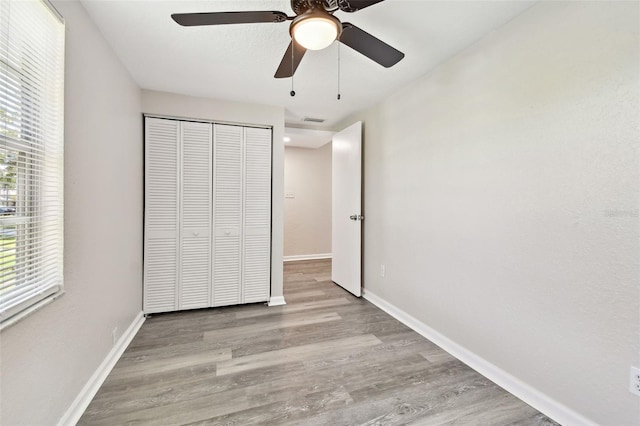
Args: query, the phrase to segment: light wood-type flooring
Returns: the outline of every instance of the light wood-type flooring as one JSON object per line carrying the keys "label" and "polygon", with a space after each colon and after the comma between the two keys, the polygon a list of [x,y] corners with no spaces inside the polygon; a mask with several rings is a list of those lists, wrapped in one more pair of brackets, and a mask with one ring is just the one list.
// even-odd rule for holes
{"label": "light wood-type flooring", "polygon": [[285,306],[269,307],[260,304],[155,315],[149,318],[108,377],[79,422],[83,425],[151,424],[156,425],[202,424],[229,425],[444,425],[549,425],[555,423],[365,300],[354,297],[330,281],[330,261],[324,260],[285,263]]}

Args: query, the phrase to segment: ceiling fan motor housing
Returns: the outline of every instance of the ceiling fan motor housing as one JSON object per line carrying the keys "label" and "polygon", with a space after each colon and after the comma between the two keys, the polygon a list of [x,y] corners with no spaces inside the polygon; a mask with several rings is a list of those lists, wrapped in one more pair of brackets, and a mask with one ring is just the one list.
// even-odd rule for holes
{"label": "ceiling fan motor housing", "polygon": [[330,5],[330,0],[291,0],[291,7],[295,14],[299,15],[303,14],[309,10],[315,9],[326,10]]}

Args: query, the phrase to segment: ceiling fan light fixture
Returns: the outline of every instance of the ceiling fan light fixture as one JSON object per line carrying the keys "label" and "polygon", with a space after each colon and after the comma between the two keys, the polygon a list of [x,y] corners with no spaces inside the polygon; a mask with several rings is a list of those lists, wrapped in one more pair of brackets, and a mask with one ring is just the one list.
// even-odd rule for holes
{"label": "ceiling fan light fixture", "polygon": [[321,50],[331,45],[341,32],[341,25],[339,20],[325,11],[316,10],[312,10],[301,15],[294,19],[290,27],[290,33],[292,38],[300,45],[306,49],[311,50]]}

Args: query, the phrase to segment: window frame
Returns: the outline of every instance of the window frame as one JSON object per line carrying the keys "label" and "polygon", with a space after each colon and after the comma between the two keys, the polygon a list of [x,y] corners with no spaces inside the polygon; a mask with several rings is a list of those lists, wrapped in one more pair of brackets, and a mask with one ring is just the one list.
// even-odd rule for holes
{"label": "window frame", "polygon": [[[15,151],[18,158],[16,168],[16,215],[0,216],[0,228],[15,226],[14,267],[20,269],[15,276],[15,289],[6,285],[10,280],[0,282],[0,331],[12,325],[55,300],[64,294],[64,170],[64,140],[65,22],[62,16],[48,0],[27,0],[42,5],[54,18],[49,29],[56,33],[56,44],[50,44],[45,40],[39,41],[34,49],[27,42],[15,43],[11,38],[0,40],[10,49],[16,49],[19,53],[36,60],[20,68],[10,59],[12,50],[4,50],[8,56],[0,56],[0,95],[5,94],[6,98],[0,105],[10,117],[12,112],[20,119],[18,136],[0,133],[0,148],[6,152]],[[42,79],[42,86],[26,86],[32,81],[25,75],[34,70],[44,76],[49,70],[50,53],[56,70],[52,85],[48,77]],[[14,109],[7,106],[12,102],[9,93],[2,85],[3,80],[8,85],[13,83]],[[50,128],[48,123],[40,127],[37,121],[54,118],[53,134],[46,133]],[[53,205],[49,200],[52,187],[59,198]],[[42,248],[50,244],[50,239],[55,241],[54,248]],[[53,167],[56,176],[49,178],[48,174]],[[21,27],[18,33],[29,32],[29,28]],[[41,19],[41,15],[34,13],[34,19]],[[37,57],[43,51],[46,59]],[[49,261],[55,269],[53,273],[48,270],[52,268]],[[7,22],[11,22],[11,14],[8,15]],[[53,213],[46,212],[53,208]],[[11,11],[10,3],[7,8]]]}

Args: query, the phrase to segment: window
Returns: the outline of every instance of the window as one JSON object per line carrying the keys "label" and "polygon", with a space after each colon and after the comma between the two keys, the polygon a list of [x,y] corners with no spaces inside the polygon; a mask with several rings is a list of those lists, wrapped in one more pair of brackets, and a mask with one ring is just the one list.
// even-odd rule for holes
{"label": "window", "polygon": [[61,294],[63,282],[63,143],[64,23],[56,11],[44,0],[1,0],[0,5],[0,328],[5,327]]}

